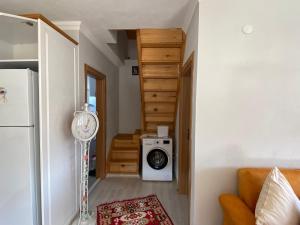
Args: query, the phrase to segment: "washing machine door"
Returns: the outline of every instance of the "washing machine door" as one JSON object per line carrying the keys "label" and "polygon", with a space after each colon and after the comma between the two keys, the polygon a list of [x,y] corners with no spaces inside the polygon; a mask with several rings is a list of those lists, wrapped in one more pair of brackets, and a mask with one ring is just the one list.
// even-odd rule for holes
{"label": "washing machine door", "polygon": [[158,148],[157,148],[150,150],[147,156],[147,161],[149,166],[154,169],[156,170],[160,170],[166,167],[168,163],[168,157],[166,153],[162,150]]}

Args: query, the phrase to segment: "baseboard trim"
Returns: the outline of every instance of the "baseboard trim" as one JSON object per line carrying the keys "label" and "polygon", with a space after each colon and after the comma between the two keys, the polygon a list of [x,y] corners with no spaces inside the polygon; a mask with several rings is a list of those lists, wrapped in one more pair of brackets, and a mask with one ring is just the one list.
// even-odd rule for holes
{"label": "baseboard trim", "polygon": [[94,183],[89,189],[89,194],[92,192],[100,181],[102,179],[98,178],[100,179],[97,179]]}
{"label": "baseboard trim", "polygon": [[120,177],[135,178],[140,178],[140,175],[138,174],[122,174],[108,173],[106,177],[108,178],[115,177]]}
{"label": "baseboard trim", "polygon": [[73,216],[71,220],[70,218],[70,223],[69,221],[68,225],[78,225],[78,223],[76,223],[76,219],[79,218],[79,208]]}

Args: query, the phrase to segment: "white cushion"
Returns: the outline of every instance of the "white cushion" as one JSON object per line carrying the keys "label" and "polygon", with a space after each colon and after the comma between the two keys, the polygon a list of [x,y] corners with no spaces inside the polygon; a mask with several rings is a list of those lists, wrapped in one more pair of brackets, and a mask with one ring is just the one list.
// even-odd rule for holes
{"label": "white cushion", "polygon": [[270,173],[267,177],[264,183],[255,209],[256,225],[300,225],[300,202],[289,183],[282,173],[275,167]]}

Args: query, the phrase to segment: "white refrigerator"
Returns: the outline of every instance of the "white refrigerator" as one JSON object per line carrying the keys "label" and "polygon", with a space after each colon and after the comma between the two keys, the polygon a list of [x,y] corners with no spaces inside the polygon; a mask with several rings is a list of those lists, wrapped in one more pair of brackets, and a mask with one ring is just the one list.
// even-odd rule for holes
{"label": "white refrigerator", "polygon": [[38,74],[28,69],[0,69],[0,176],[1,180],[0,189],[0,225],[41,225],[40,206],[40,184],[39,151],[38,96]]}

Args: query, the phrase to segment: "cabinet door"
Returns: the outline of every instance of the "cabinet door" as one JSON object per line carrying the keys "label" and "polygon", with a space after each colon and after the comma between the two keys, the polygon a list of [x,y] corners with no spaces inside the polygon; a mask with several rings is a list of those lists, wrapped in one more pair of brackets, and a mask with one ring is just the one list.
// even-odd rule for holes
{"label": "cabinet door", "polygon": [[76,45],[75,45],[42,21],[39,21],[39,78],[40,116],[40,130],[41,152],[41,189],[42,211],[42,225],[64,225],[69,224],[71,220],[75,215],[77,211],[78,202],[77,195],[77,180],[76,173],[77,169],[76,160],[76,148],[72,134],[70,129],[74,111],[76,110],[77,92],[77,83],[78,73],[77,68],[78,50]]}

